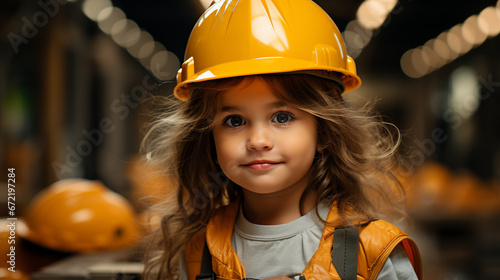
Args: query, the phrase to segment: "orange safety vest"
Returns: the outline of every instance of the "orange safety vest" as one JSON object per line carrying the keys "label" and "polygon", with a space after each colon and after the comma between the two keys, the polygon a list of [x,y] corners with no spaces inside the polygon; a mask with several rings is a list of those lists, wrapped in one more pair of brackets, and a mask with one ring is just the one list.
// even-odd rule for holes
{"label": "orange safety vest", "polygon": [[[200,271],[203,250],[206,242],[212,258],[212,268],[218,279],[237,279],[242,280],[246,278],[245,270],[232,246],[232,234],[240,203],[236,201],[218,210],[207,226],[206,231],[197,233],[187,244],[185,249],[186,267],[189,280],[195,280]],[[401,243],[406,251],[418,278],[422,280],[422,272],[420,255],[416,244],[408,235],[392,224],[381,220],[375,220],[360,228],[359,236],[359,244],[357,268],[357,279],[376,279],[386,260],[394,248]],[[341,279],[332,263],[332,249],[335,227],[325,226],[318,249],[312,257],[301,275],[307,280]],[[333,206],[327,217],[327,222],[334,222],[338,216],[336,210]]]}

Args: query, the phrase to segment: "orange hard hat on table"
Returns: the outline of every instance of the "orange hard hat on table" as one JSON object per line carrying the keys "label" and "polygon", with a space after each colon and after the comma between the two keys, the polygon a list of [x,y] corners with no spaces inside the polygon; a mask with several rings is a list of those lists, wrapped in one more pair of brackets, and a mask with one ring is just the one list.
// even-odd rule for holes
{"label": "orange hard hat on table", "polygon": [[24,272],[23,272],[18,269],[16,269],[13,271],[8,270],[8,268],[2,267],[0,267],[0,280],[29,280],[30,278],[30,276]]}
{"label": "orange hard hat on table", "polygon": [[185,53],[185,61],[178,73],[177,79],[178,83],[174,90],[175,96],[184,101],[189,97],[189,84],[198,82],[233,77],[252,75],[278,73],[307,73],[336,81],[348,92],[360,86],[361,80],[357,75],[354,61],[347,55],[344,41],[337,27],[327,13],[311,0],[221,0],[212,4],[199,19],[191,33]]}
{"label": "orange hard hat on table", "polygon": [[66,179],[53,184],[39,193],[32,201],[23,216],[24,227],[19,228],[19,233],[22,237],[42,246],[55,250],[76,252],[117,249],[133,245],[137,242],[139,235],[139,229],[136,219],[134,210],[129,202],[124,198],[105,187],[101,182],[82,179]]}

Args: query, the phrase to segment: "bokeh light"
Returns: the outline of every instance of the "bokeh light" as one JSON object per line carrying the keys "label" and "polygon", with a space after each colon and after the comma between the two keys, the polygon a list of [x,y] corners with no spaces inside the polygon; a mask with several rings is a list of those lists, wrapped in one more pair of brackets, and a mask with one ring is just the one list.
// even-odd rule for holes
{"label": "bokeh light", "polygon": [[120,46],[127,49],[128,53],[139,61],[144,68],[149,69],[160,80],[174,79],[180,65],[179,60],[175,54],[166,50],[162,44],[154,40],[152,36],[147,31],[141,30],[137,23],[129,19],[121,9],[113,6],[110,0],[85,0],[82,5],[83,13],[92,20],[96,21],[98,26],[103,33],[110,35],[113,41]]}
{"label": "bokeh light", "polygon": [[112,5],[111,1],[107,0],[85,0],[82,5],[82,9],[85,15],[91,19],[95,21],[96,21],[99,14],[103,9],[110,7],[112,7]]}
{"label": "bokeh light", "polygon": [[458,24],[454,26],[448,31],[444,31],[435,38],[428,41],[422,46],[410,50],[404,53],[401,59],[400,64],[403,71],[407,76],[414,78],[423,76],[437,69],[463,55],[470,51],[471,49],[480,45],[489,37],[497,36],[500,32],[500,9],[491,6],[484,9],[477,15],[472,15],[465,20],[463,24]]}
{"label": "bokeh light", "polygon": [[479,14],[478,19],[478,25],[480,30],[485,34],[490,37],[492,37],[497,36],[500,32],[500,10],[496,8],[491,6],[486,8]]}

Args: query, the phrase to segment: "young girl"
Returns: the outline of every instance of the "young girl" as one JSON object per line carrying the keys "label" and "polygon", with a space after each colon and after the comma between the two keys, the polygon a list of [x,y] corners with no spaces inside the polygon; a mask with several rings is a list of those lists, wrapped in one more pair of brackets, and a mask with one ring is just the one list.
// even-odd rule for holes
{"label": "young girl", "polygon": [[175,97],[166,100],[166,110],[152,126],[144,144],[150,160],[162,166],[176,188],[174,193],[153,209],[162,215],[161,225],[152,239],[145,271],[145,279],[203,279],[214,276],[220,279],[265,279],[269,278],[322,279],[421,279],[420,257],[415,243],[394,225],[379,219],[398,212],[401,200],[399,183],[390,170],[395,163],[394,155],[400,138],[394,139],[388,128],[374,117],[351,108],[343,101],[342,93],[355,89],[361,84],[353,62],[347,55],[340,32],[327,14],[310,0],[227,0],[214,3],[201,17],[191,33],[186,52],[186,60],[179,71]]}

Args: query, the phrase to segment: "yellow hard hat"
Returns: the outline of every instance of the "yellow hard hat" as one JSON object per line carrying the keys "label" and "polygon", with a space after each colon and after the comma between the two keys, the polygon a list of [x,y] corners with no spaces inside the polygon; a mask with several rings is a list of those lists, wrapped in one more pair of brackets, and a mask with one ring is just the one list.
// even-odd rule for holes
{"label": "yellow hard hat", "polygon": [[188,84],[203,81],[232,77],[261,74],[303,72],[338,81],[346,93],[360,86],[362,80],[357,76],[354,60],[347,55],[344,41],[337,27],[327,13],[311,0],[222,0],[212,4],[199,19],[191,32],[185,52],[185,60],[177,76],[177,85],[174,90],[175,97],[185,101],[189,94]]}
{"label": "yellow hard hat", "polygon": [[139,227],[137,223],[134,210],[129,202],[124,198],[105,187],[101,182],[82,179],[66,179],[55,183],[45,189],[36,196],[27,208],[23,216],[24,227],[19,228],[19,235],[35,243],[55,250],[77,252],[116,249],[130,246],[135,244],[139,237]]}

